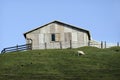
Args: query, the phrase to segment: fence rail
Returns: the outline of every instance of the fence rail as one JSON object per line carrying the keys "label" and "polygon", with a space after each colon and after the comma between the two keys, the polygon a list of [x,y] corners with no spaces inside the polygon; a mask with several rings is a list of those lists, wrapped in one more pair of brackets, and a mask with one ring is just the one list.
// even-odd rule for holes
{"label": "fence rail", "polygon": [[109,43],[105,41],[102,41],[96,44],[97,43],[89,43],[89,46],[92,46],[100,48],[109,48],[114,46],[118,46],[119,48],[120,44],[119,42],[113,43]]}
{"label": "fence rail", "polygon": [[28,50],[37,49],[60,49],[71,48],[69,49],[73,48],[76,48],[86,46],[91,46],[101,48],[108,48],[114,46],[120,46],[120,43],[119,42],[115,43],[107,43],[106,41],[102,42],[104,41],[98,42],[93,42],[83,43],[69,40],[71,41],[67,42],[60,42],[46,43],[42,43],[35,45],[37,44],[31,44],[19,45],[12,47],[5,48],[0,52],[3,53],[11,52],[20,51]]}
{"label": "fence rail", "polygon": [[53,42],[49,43],[45,42],[46,43],[40,43],[36,45],[37,44],[33,44],[33,49],[62,49],[71,48],[69,49],[73,48],[77,48],[85,46],[88,46],[100,48],[107,48],[115,46],[120,46],[119,44],[120,44],[119,42],[113,43],[109,43],[105,41],[98,42],[92,41],[85,42],[71,41],[71,40],[67,42]]}
{"label": "fence rail", "polygon": [[21,51],[28,50],[32,50],[32,44],[25,44],[23,45],[18,45],[11,47],[5,48],[0,52],[3,53],[12,52]]}

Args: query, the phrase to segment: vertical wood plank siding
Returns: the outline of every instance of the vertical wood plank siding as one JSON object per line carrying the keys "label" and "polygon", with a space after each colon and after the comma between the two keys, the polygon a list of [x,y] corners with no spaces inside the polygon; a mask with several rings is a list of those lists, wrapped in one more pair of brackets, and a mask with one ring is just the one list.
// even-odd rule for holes
{"label": "vertical wood plank siding", "polygon": [[[60,48],[60,44],[62,44],[62,48],[66,48],[69,47],[70,44],[69,43],[71,39],[72,43],[74,43],[73,47],[77,48],[76,47],[86,46],[89,44],[87,44],[89,40],[88,41],[88,36],[86,32],[82,31],[72,28],[69,27],[65,25],[61,25],[56,23],[52,23],[43,27],[33,31],[27,34],[26,35],[27,38],[31,38],[33,41],[33,46],[32,44],[33,49],[44,49],[45,47],[50,48],[48,49],[55,48]],[[55,33],[53,34],[55,34],[55,42],[51,42],[51,34]],[[46,42],[46,46],[45,45]]]}
{"label": "vertical wood plank siding", "polygon": [[65,37],[64,35],[65,42],[69,42],[71,40],[71,36],[72,37],[70,32],[64,33]]}

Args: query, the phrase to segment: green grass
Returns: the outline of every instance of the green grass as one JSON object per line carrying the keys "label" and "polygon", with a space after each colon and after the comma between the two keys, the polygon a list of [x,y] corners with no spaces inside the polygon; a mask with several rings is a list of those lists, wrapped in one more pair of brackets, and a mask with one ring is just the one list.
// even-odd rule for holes
{"label": "green grass", "polygon": [[[105,49],[101,49],[93,47],[81,47],[83,48],[71,49],[65,49],[59,50],[61,49],[37,50],[28,51],[18,52],[8,53],[4,54],[0,54],[0,80],[120,80],[120,47],[114,47]],[[86,54],[87,55],[77,56],[77,51],[80,50],[81,50],[85,52]]]}

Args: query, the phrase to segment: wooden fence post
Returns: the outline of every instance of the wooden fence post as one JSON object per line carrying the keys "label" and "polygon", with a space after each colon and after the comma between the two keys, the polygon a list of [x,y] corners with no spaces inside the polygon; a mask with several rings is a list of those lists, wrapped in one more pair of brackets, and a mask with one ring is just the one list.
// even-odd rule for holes
{"label": "wooden fence post", "polygon": [[30,45],[26,44],[26,49],[29,50],[29,46]]}
{"label": "wooden fence post", "polygon": [[88,42],[88,46],[90,46],[90,39]]}
{"label": "wooden fence post", "polygon": [[106,49],[106,40],[104,43]]}
{"label": "wooden fence post", "polygon": [[119,42],[117,42],[117,47],[119,47]]}
{"label": "wooden fence post", "polygon": [[32,50],[32,44],[30,43],[31,44],[26,44],[27,51],[28,50]]}
{"label": "wooden fence post", "polygon": [[70,49],[72,49],[72,40],[70,40]]}
{"label": "wooden fence post", "polygon": [[103,41],[101,41],[101,47],[103,50]]}
{"label": "wooden fence post", "polygon": [[45,49],[47,49],[47,43],[45,41]]}
{"label": "wooden fence post", "polygon": [[60,49],[62,49],[62,42],[60,40]]}
{"label": "wooden fence post", "polygon": [[32,42],[30,45],[30,49],[32,50]]}

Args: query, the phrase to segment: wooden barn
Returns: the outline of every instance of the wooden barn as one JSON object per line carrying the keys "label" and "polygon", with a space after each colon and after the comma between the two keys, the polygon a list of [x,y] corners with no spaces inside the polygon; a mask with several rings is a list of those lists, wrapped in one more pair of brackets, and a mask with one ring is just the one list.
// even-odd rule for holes
{"label": "wooden barn", "polygon": [[73,26],[69,24],[64,23],[59,21],[54,21],[52,22],[51,22],[42,26],[32,30],[25,33],[24,32],[24,36],[25,38],[27,43],[32,43],[32,49],[47,49],[62,48],[76,48],[84,46],[88,46],[88,44],[91,39],[90,32],[87,30],[77,27]]}

